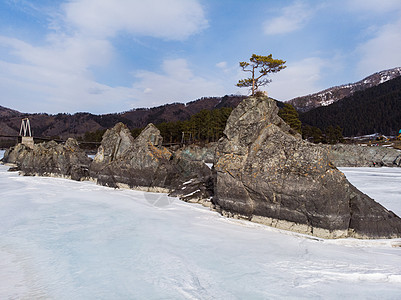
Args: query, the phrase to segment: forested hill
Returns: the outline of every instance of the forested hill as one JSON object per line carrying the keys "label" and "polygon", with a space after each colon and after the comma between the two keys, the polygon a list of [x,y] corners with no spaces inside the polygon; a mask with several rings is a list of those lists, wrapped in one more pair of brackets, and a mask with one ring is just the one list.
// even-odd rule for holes
{"label": "forested hill", "polygon": [[365,90],[378,85],[395,78],[401,76],[401,67],[397,67],[395,68],[375,73],[357,82],[332,87],[314,94],[298,97],[288,101],[292,105],[300,112],[306,112],[318,107],[327,106],[340,100],[346,97],[350,97],[352,95],[356,92]]}
{"label": "forested hill", "polygon": [[387,135],[395,135],[401,128],[401,76],[374,87],[361,91],[355,93],[351,96],[325,107],[320,107],[299,115],[303,124],[314,126],[323,130],[331,125],[343,127],[343,136],[356,136],[375,133],[379,133]]}
{"label": "forested hill", "polygon": [[18,135],[21,123],[21,118],[29,117],[34,136],[56,137],[65,138],[73,136],[78,137],[82,136],[87,132],[92,132],[102,130],[113,127],[118,122],[123,122],[130,128],[143,128],[149,123],[159,124],[165,122],[176,122],[190,119],[192,116],[204,110],[209,110],[227,107],[235,107],[246,97],[238,95],[227,95],[223,97],[206,97],[186,103],[174,103],[152,108],[140,108],[121,113],[98,115],[87,113],[66,114],[62,113],[55,115],[50,115],[45,113],[33,114],[22,113],[11,109],[0,106],[0,135]]}

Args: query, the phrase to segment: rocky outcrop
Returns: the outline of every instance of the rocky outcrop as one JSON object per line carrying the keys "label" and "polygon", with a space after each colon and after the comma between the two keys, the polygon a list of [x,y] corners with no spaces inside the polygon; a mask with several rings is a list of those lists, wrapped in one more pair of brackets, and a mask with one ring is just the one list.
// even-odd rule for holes
{"label": "rocky outcrop", "polygon": [[206,205],[213,204],[213,208],[227,216],[241,218],[279,228],[327,238],[351,237],[362,238],[390,238],[401,237],[401,219],[352,186],[341,172],[331,163],[328,148],[306,142],[277,115],[278,109],[274,101],[264,97],[252,97],[243,101],[231,114],[224,132],[225,136],[217,143],[213,172],[204,163],[207,151],[185,148],[174,153],[163,147],[160,131],[150,123],[137,138],[133,139],[127,127],[122,122],[106,132],[92,164],[73,138],[62,145],[52,142],[34,145],[32,149],[20,144],[5,153],[3,162],[16,164],[24,175],[63,176],[78,180],[94,178],[99,184],[116,188],[123,187],[151,191],[167,192],[189,202],[197,202]]}
{"label": "rocky outcrop", "polygon": [[334,145],[327,145],[329,153],[329,158],[333,163],[337,167],[379,167],[383,166],[388,167],[401,167],[401,151],[399,150],[382,147],[374,147],[355,145],[339,144]]}
{"label": "rocky outcrop", "polygon": [[69,138],[64,145],[52,141],[40,144],[36,144],[31,148],[30,148],[23,144],[19,144],[6,151],[3,158],[3,163],[15,164],[17,166],[13,170],[20,170],[25,175],[54,176],[58,176],[70,178],[74,180],[81,180],[86,179],[89,175],[89,167],[91,160],[79,146],[75,139]]}
{"label": "rocky outcrop", "polygon": [[107,130],[103,137],[102,142],[95,157],[90,169],[90,175],[100,184],[112,187],[123,187],[150,191],[167,192],[179,197],[186,201],[197,202],[201,202],[208,201],[213,193],[212,182],[212,175],[210,169],[202,162],[192,161],[181,155],[173,153],[161,145],[162,143],[162,138],[159,131],[153,124],[149,124],[135,140],[131,136],[130,132],[124,124],[118,123],[114,128]]}
{"label": "rocky outcrop", "polygon": [[218,143],[214,168],[215,181],[213,203],[222,214],[245,219],[279,228],[326,238],[354,237],[361,238],[390,238],[401,237],[401,219],[352,186],[345,177],[330,161],[327,149],[304,141],[292,131],[282,119],[277,116],[278,109],[274,101],[265,97],[257,98],[252,97],[245,100],[234,110],[229,118],[224,132],[225,136]]}

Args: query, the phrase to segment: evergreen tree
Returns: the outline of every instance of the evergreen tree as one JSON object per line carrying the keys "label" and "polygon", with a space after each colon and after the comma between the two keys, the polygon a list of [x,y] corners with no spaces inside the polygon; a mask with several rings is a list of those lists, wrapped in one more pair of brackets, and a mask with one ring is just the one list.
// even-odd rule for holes
{"label": "evergreen tree", "polygon": [[271,73],[276,73],[287,67],[284,64],[287,62],[279,59],[273,59],[271,54],[264,56],[253,54],[249,62],[240,62],[239,64],[243,71],[252,73],[249,78],[239,80],[237,84],[238,87],[251,87],[252,96],[254,96],[256,92],[260,86],[266,85],[272,81],[264,77]]}
{"label": "evergreen tree", "polygon": [[324,139],[322,131],[319,128],[307,125],[304,125],[302,128],[302,135],[303,139],[304,139],[317,144],[320,143],[324,142]]}
{"label": "evergreen tree", "polygon": [[401,128],[401,76],[363,91],[356,92],[351,96],[343,99],[328,106],[314,109],[305,113],[300,113],[300,118],[303,124],[319,127],[322,131],[331,126],[340,126],[343,130],[344,136],[356,136],[375,133],[379,133],[387,135],[396,135]]}
{"label": "evergreen tree", "polygon": [[291,128],[300,133],[302,132],[301,127],[302,124],[299,118],[299,114],[298,113],[292,105],[287,103],[284,103],[284,105],[282,109],[280,109],[278,114]]}

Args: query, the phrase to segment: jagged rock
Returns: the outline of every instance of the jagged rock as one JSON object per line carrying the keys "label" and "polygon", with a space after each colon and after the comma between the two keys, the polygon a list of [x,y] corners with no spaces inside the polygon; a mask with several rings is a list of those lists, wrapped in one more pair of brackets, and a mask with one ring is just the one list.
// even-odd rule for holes
{"label": "jagged rock", "polygon": [[171,162],[175,173],[179,174],[174,185],[174,189],[170,194],[171,196],[175,196],[186,202],[199,203],[205,206],[210,206],[213,193],[213,178],[211,170],[203,161],[194,161],[184,157],[179,152],[173,154],[173,158]]}
{"label": "jagged rock", "polygon": [[117,123],[112,129],[108,129],[103,135],[102,142],[98,149],[91,166],[91,172],[95,172],[101,169],[105,165],[115,160],[121,159],[124,153],[133,146],[134,140],[128,128],[122,123]]}
{"label": "jagged rock", "polygon": [[79,146],[76,140],[72,138],[68,139],[64,145],[58,144],[54,141],[40,144],[35,144],[32,149],[20,143],[6,151],[3,159],[3,163],[10,163],[18,166],[12,170],[19,170],[25,175],[54,176],[68,177],[74,180],[83,180],[89,176],[89,167],[91,160]]}
{"label": "jagged rock", "polygon": [[329,152],[329,159],[338,167],[375,167],[379,166],[392,167],[401,167],[401,151],[394,149],[387,148],[383,147],[374,147],[354,145],[340,144],[334,145],[327,145]]}
{"label": "jagged rock", "polygon": [[[162,138],[158,129],[152,124],[148,125],[135,140],[130,137],[130,133],[127,127],[123,124],[119,123],[114,128],[107,130],[103,137],[102,142],[91,166],[90,173],[93,178],[100,184],[112,187],[124,187],[144,190],[149,191],[168,192],[180,197],[187,201],[202,201],[205,199],[209,199],[213,190],[209,185],[212,180],[212,175],[210,170],[204,163],[192,161],[184,157],[179,153],[175,154],[162,146]],[[183,189],[185,183],[187,188]]]}
{"label": "jagged rock", "polygon": [[401,237],[401,219],[352,186],[345,177],[329,160],[328,152],[325,148],[302,140],[299,136],[294,134],[286,123],[277,116],[278,109],[274,101],[264,97],[246,99],[234,110],[229,118],[224,132],[225,136],[218,143],[214,168],[215,181],[213,202],[217,210],[228,216],[242,218],[276,227],[326,238],[354,237],[361,238],[388,238]]}

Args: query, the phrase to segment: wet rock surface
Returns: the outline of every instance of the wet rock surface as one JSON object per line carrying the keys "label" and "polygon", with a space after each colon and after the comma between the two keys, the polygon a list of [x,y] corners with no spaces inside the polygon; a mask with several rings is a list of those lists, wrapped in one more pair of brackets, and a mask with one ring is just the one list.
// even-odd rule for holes
{"label": "wet rock surface", "polygon": [[401,237],[401,219],[352,186],[345,177],[330,161],[328,152],[326,148],[303,141],[282,119],[277,116],[278,109],[273,100],[263,97],[245,99],[232,113],[228,120],[224,136],[218,143],[214,168],[215,181],[213,202],[217,210],[226,216],[241,218],[284,229],[326,238],[352,237],[363,238],[390,238]]}
{"label": "wet rock surface", "polygon": [[388,167],[401,167],[401,151],[394,149],[383,147],[362,146],[358,145],[337,144],[335,145],[326,145],[329,152],[329,157],[333,164],[339,167],[379,167],[383,166]]}
{"label": "wet rock surface", "polygon": [[2,162],[17,165],[11,170],[19,170],[25,175],[54,176],[58,176],[70,178],[74,180],[83,180],[88,178],[89,174],[89,168],[91,161],[82,149],[80,149],[76,140],[72,138],[68,139],[64,145],[52,141],[45,143],[35,144],[32,149],[22,144],[19,144],[11,148],[6,151]]}

